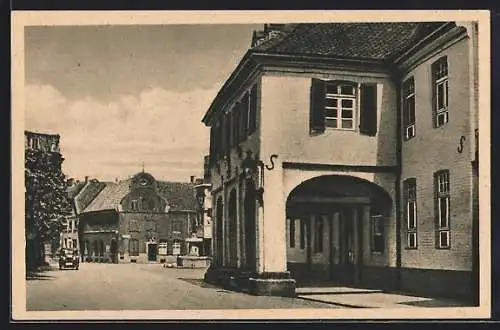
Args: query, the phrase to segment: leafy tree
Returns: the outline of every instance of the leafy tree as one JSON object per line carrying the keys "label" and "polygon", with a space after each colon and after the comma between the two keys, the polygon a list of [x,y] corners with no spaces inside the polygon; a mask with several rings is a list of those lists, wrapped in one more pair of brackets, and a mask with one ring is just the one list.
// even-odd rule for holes
{"label": "leafy tree", "polygon": [[26,265],[28,270],[34,270],[44,262],[44,242],[49,242],[59,237],[62,227],[62,222],[66,215],[68,215],[71,209],[70,202],[67,193],[67,183],[65,175],[61,172],[61,164],[63,159],[59,153],[53,153],[40,150],[26,149],[25,154],[25,222],[26,244]]}

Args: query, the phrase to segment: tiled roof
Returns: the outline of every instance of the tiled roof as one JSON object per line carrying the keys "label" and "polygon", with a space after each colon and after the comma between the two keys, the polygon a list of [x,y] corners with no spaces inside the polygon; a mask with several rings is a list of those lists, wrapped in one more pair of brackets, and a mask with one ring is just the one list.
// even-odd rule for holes
{"label": "tiled roof", "polygon": [[75,205],[78,212],[81,213],[94,199],[101,191],[101,190],[105,188],[106,184],[102,182],[92,179],[85,185],[75,197]]}
{"label": "tiled roof", "polygon": [[274,37],[252,48],[251,51],[281,54],[312,55],[321,55],[325,56],[385,60],[394,57],[408,49],[430,33],[447,22],[395,22],[393,23],[330,23],[294,24],[293,28],[276,33]]}
{"label": "tiled roof", "polygon": [[80,191],[85,185],[85,182],[78,181],[76,182],[67,188],[68,197],[71,199],[73,199]]}
{"label": "tiled roof", "polygon": [[85,209],[84,212],[100,211],[101,210],[117,209],[120,202],[129,192],[130,179],[121,181],[117,183],[112,183],[108,182],[104,183],[105,187],[100,192]]}
{"label": "tiled roof", "polygon": [[[165,199],[171,211],[190,210],[196,210],[196,199],[193,184],[178,182],[156,181],[157,193]],[[127,179],[116,183],[106,182],[104,188],[100,192],[85,209],[84,212],[89,212],[114,209],[117,210],[121,201],[130,191],[130,187],[131,179]]]}
{"label": "tiled roof", "polygon": [[196,201],[195,194],[194,185],[190,183],[179,182],[175,182],[157,181],[157,192],[164,198],[165,198],[171,210],[196,210]]}

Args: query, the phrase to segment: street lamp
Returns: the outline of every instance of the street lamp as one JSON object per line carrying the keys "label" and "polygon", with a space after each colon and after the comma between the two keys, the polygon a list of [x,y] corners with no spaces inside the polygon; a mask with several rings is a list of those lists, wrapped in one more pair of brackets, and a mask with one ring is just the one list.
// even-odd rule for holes
{"label": "street lamp", "polygon": [[278,157],[278,156],[274,154],[270,156],[271,165],[265,165],[263,161],[256,158],[252,158],[252,152],[247,150],[246,154],[246,158],[242,161],[241,166],[243,173],[244,178],[248,180],[252,180],[257,174],[257,179],[255,191],[256,197],[260,205],[263,205],[264,181],[264,170],[266,169],[270,171],[274,169],[274,159]]}

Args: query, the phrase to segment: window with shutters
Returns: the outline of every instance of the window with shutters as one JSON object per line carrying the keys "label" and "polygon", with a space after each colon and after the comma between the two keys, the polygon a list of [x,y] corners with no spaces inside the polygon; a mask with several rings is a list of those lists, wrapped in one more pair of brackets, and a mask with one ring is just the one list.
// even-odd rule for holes
{"label": "window with shutters", "polygon": [[404,197],[405,214],[404,216],[406,220],[407,238],[406,247],[409,249],[417,249],[417,209],[416,178],[410,178],[403,181]]}
{"label": "window with shutters", "polygon": [[432,77],[433,99],[433,123],[434,127],[439,127],[444,125],[448,122],[449,118],[448,107],[448,66],[447,57],[445,56],[439,59],[431,65]]}
{"label": "window with shutters", "polygon": [[319,79],[313,78],[311,86],[310,129],[310,134],[322,134],[326,129],[347,130],[355,131],[359,128],[360,134],[371,136],[375,136],[377,131],[377,88],[376,84],[360,84],[347,81],[326,81]]}
{"label": "window with shutters", "polygon": [[129,255],[132,256],[139,256],[139,240],[137,239],[129,239]]}
{"label": "window with shutters", "polygon": [[415,127],[416,129],[415,121],[415,87],[414,78],[412,77],[406,80],[403,84],[403,119],[404,125],[403,129],[404,139],[408,140],[415,136]]}
{"label": "window with shutters", "polygon": [[434,177],[435,187],[435,207],[436,229],[436,247],[442,249],[446,249],[450,247],[450,176],[448,170],[443,170],[435,173]]}

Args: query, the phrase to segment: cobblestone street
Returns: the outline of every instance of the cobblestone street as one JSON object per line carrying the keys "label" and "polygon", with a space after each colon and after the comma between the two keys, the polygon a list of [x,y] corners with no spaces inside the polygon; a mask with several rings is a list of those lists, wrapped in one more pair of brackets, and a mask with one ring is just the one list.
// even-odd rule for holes
{"label": "cobblestone street", "polygon": [[100,310],[147,310],[170,309],[248,309],[271,308],[338,308],[334,305],[294,298],[252,296],[247,294],[229,291],[209,285],[203,282],[204,269],[186,269],[164,268],[158,264],[104,264],[82,263],[79,270],[54,270],[41,273],[37,277],[27,280],[27,311]]}

